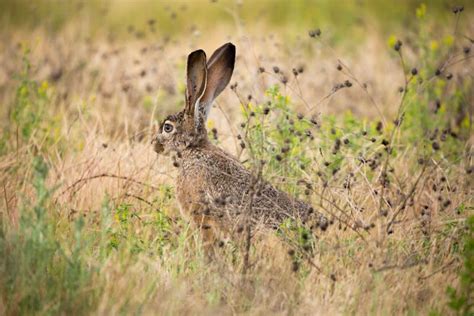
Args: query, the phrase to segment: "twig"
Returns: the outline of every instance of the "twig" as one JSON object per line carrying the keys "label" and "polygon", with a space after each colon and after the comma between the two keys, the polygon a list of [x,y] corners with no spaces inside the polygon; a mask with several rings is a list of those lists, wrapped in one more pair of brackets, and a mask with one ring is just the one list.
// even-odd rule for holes
{"label": "twig", "polygon": [[84,178],[82,178],[76,181],[71,185],[61,192],[59,196],[65,195],[64,194],[74,188],[78,185],[84,182],[99,178],[112,178],[124,180],[138,184],[158,190],[159,188],[149,184],[136,180],[133,179],[129,177],[112,174],[107,173],[103,173],[101,174],[95,175]]}
{"label": "twig", "polygon": [[250,252],[252,235],[251,230],[251,220],[250,220],[254,199],[255,192],[255,188],[259,183],[261,178],[262,172],[262,164],[259,164],[258,177],[253,178],[249,188],[249,192],[250,196],[246,211],[246,238],[245,243],[244,264],[242,274],[246,275],[248,270],[250,266],[249,259],[250,261]]}
{"label": "twig", "polygon": [[457,259],[453,259],[445,265],[429,274],[424,276],[421,276],[417,279],[421,280],[425,280],[429,278],[438,273],[443,271],[457,261],[455,260]]}
{"label": "twig", "polygon": [[340,212],[346,216],[348,216],[339,206],[330,200],[326,198],[323,194],[319,194],[314,190],[312,191],[319,195],[321,199],[321,204],[320,202],[319,206],[332,216],[344,224],[352,230],[366,243],[368,243],[364,236],[351,225],[333,212],[329,211],[326,207],[323,206],[322,202],[323,200],[327,202],[334,207]]}
{"label": "twig", "polygon": [[382,272],[387,270],[398,269],[402,270],[410,268],[416,266],[420,264],[426,263],[426,260],[415,260],[411,261],[411,258],[415,257],[413,255],[411,256],[406,258],[404,263],[400,265],[399,264],[387,265],[381,267],[373,271],[378,272]]}
{"label": "twig", "polygon": [[220,110],[224,117],[230,129],[232,136],[233,136],[234,144],[236,148],[236,154],[239,150],[239,146],[236,140],[236,132],[235,132],[233,124],[232,124],[230,119],[226,112],[226,111],[223,110],[221,106],[218,102],[215,102],[215,105],[216,103],[218,109]]}
{"label": "twig", "polygon": [[10,214],[9,204],[7,196],[7,194],[5,182],[4,181],[3,186],[4,196],[6,208],[8,218],[9,217],[10,217],[11,212]]}
{"label": "twig", "polygon": [[380,108],[373,97],[369,92],[366,86],[367,85],[362,84],[353,73],[350,68],[339,59],[338,58],[338,63],[346,69],[347,71],[346,75],[357,83],[357,84],[365,93],[369,99],[370,101],[376,109],[384,125],[386,125],[386,120]]}
{"label": "twig", "polygon": [[397,216],[401,213],[400,212],[406,208],[406,204],[408,200],[412,197],[415,192],[419,182],[424,174],[426,170],[426,166],[425,164],[420,174],[413,185],[409,193],[405,197],[402,203],[398,208],[396,212],[393,215],[390,221],[388,222],[386,230],[388,232],[395,221]]}
{"label": "twig", "polygon": [[153,204],[145,199],[139,196],[133,194],[125,193],[124,196],[128,197],[132,197],[136,199],[149,205],[149,206],[153,206]]}

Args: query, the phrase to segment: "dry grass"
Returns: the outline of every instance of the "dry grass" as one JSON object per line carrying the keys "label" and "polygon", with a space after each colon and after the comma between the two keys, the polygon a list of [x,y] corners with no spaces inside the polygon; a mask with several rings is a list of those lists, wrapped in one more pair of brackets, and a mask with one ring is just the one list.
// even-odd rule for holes
{"label": "dry grass", "polygon": [[[77,259],[85,276],[70,296],[49,295],[48,289],[72,289],[70,283],[46,283],[35,277],[44,271],[25,268],[30,274],[11,280],[6,259],[0,259],[0,314],[48,313],[143,314],[361,314],[449,314],[447,286],[458,286],[466,219],[472,215],[472,124],[456,145],[458,157],[449,150],[440,154],[407,139],[391,122],[396,119],[404,78],[399,59],[387,47],[386,40],[374,30],[367,33],[364,40],[332,47],[327,37],[311,38],[305,33],[291,41],[277,34],[248,30],[239,23],[235,30],[215,30],[212,35],[155,39],[130,37],[117,40],[100,36],[87,38],[76,24],[68,25],[55,34],[40,27],[29,33],[21,30],[1,35],[8,40],[0,42],[0,127],[10,130],[5,151],[0,157],[0,195],[2,254],[15,254],[22,244],[9,237],[23,230],[21,217],[33,216],[30,210],[39,199],[33,160],[40,155],[50,169],[43,188],[55,188],[45,203],[54,239],[70,262]],[[311,163],[300,175],[315,188],[308,196],[301,195],[334,221],[327,232],[317,234],[308,260],[288,255],[289,246],[272,232],[262,231],[252,241],[250,271],[242,276],[244,248],[240,240],[227,239],[210,261],[202,251],[200,235],[180,214],[173,193],[175,170],[169,157],[157,157],[150,144],[157,119],[180,108],[184,100],[184,68],[186,55],[196,47],[211,51],[226,40],[237,45],[236,69],[231,84],[237,83],[237,88],[224,90],[211,113],[211,124],[217,128],[220,146],[244,160],[249,156],[239,145],[240,122],[244,120],[239,104],[265,104],[269,98],[265,91],[275,83],[291,101],[291,110],[317,120],[323,127],[313,130],[316,142],[304,151]],[[10,114],[18,100],[15,92],[19,84],[13,77],[22,70],[21,59],[26,45],[31,49],[28,57],[32,66],[29,77],[38,82],[48,81],[46,112],[34,133],[26,139],[19,136]],[[334,115],[338,133],[361,143],[368,156],[379,161],[374,171],[361,164],[355,152],[344,151],[344,165],[334,175],[324,167],[324,162],[331,159],[331,141],[323,147],[331,132],[324,118]],[[472,58],[448,68],[455,76],[449,89],[464,94],[470,125],[472,121]],[[357,129],[348,130],[342,114],[350,111],[369,130],[378,120],[386,123],[375,144]],[[265,173],[272,183],[302,193],[296,178],[287,178],[284,173]],[[405,63],[422,68],[419,51],[404,44]],[[379,153],[385,153],[381,140],[390,136],[398,155],[393,158],[374,158]],[[76,224],[80,217],[84,219],[79,256],[74,258]],[[333,92],[334,84],[350,80],[354,86]],[[464,16],[463,32],[470,33],[474,26],[469,16]],[[383,189],[384,168],[391,169],[391,184]],[[349,190],[344,185],[350,173],[355,178]],[[27,299],[35,296],[42,300],[38,306]],[[52,267],[63,258],[55,252]],[[25,256],[10,259],[25,265]],[[441,25],[436,28],[450,33],[451,27]],[[296,78],[292,68],[304,70]],[[29,277],[38,294],[27,285]]]}

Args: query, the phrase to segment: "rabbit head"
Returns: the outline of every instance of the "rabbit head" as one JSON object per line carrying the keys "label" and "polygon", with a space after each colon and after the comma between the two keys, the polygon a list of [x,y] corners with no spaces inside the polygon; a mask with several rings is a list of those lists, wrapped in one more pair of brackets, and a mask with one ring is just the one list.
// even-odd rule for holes
{"label": "rabbit head", "polygon": [[231,43],[226,43],[215,51],[208,61],[204,50],[197,50],[193,52],[188,56],[187,65],[187,84],[185,96],[185,106],[183,110],[164,119],[160,125],[158,133],[154,141],[154,148],[157,153],[166,153],[172,151],[181,151],[190,147],[198,147],[207,141],[207,133],[205,125],[213,101],[224,89],[230,81],[233,72],[235,60],[235,46]]}

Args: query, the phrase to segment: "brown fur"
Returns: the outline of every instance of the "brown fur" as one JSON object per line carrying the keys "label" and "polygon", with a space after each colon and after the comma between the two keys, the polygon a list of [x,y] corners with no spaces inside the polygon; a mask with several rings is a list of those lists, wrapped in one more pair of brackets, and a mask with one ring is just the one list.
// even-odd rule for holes
{"label": "brown fur", "polygon": [[[232,74],[235,58],[235,47],[229,43],[216,50],[207,66],[207,71],[202,71],[206,56],[202,50],[191,53],[188,62],[188,83],[185,109],[181,112],[167,117],[162,123],[158,134],[155,139],[155,149],[158,153],[176,151],[179,171],[177,182],[177,195],[181,208],[187,216],[191,216],[196,224],[203,229],[204,238],[211,242],[214,234],[221,229],[241,226],[248,218],[253,224],[260,223],[275,229],[284,220],[290,218],[306,223],[311,223],[324,229],[327,227],[327,220],[313,209],[309,204],[291,197],[286,193],[278,190],[268,183],[257,178],[236,159],[226,152],[210,143],[204,123],[213,100],[226,86]],[[164,131],[165,124],[173,124],[173,131],[169,133]]]}

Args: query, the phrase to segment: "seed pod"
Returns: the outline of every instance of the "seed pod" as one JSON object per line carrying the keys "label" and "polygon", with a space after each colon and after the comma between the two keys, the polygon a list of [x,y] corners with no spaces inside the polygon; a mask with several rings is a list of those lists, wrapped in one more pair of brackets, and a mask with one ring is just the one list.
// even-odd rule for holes
{"label": "seed pod", "polygon": [[403,43],[399,40],[398,39],[394,46],[394,50],[396,51],[400,51],[401,48]]}

